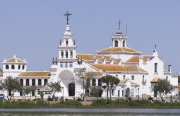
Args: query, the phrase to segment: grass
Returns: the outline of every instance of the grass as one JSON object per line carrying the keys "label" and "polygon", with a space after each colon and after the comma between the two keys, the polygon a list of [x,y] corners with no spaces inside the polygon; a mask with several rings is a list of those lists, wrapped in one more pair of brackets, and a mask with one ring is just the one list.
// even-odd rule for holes
{"label": "grass", "polygon": [[78,101],[74,100],[69,100],[62,102],[52,102],[37,100],[39,101],[0,101],[0,108],[153,108],[157,109],[168,108],[180,108],[180,102],[164,102],[156,101],[140,100],[129,100],[119,99],[112,101],[113,100],[100,99],[99,100],[95,100],[90,104],[82,105],[82,103]]}

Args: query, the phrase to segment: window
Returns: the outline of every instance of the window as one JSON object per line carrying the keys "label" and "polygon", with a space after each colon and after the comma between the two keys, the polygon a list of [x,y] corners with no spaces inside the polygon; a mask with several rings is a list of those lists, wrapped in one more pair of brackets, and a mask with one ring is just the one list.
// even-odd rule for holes
{"label": "window", "polygon": [[92,86],[96,86],[96,79],[92,79]]}
{"label": "window", "polygon": [[29,79],[26,79],[26,86],[29,86]]}
{"label": "window", "polygon": [[46,79],[44,79],[44,87],[48,82],[48,80]]}
{"label": "window", "polygon": [[68,58],[68,51],[66,51],[66,58]]}
{"label": "window", "polygon": [[112,88],[112,94],[114,97],[114,90]]}
{"label": "window", "polygon": [[154,72],[157,72],[157,65],[159,64],[155,63],[154,66]]}
{"label": "window", "polygon": [[41,86],[41,79],[38,79],[38,86]]}
{"label": "window", "polygon": [[20,79],[20,83],[23,87],[23,79]]}
{"label": "window", "polygon": [[65,62],[65,66],[67,69],[68,65],[68,62]]}
{"label": "window", "polygon": [[145,82],[144,77],[144,76],[143,74],[142,82]]}
{"label": "window", "polygon": [[32,96],[35,96],[35,91],[32,91]]}
{"label": "window", "polygon": [[20,69],[20,65],[18,65],[18,69]]}
{"label": "window", "polygon": [[20,92],[20,96],[22,96],[22,92]]}
{"label": "window", "polygon": [[68,46],[68,41],[66,41],[66,46]]}
{"label": "window", "polygon": [[61,58],[65,57],[64,56],[64,52],[62,50],[61,52]]}
{"label": "window", "polygon": [[132,80],[134,80],[134,76],[132,74],[131,79]]}
{"label": "window", "polygon": [[38,89],[38,95],[40,95],[40,91],[39,90],[41,89]]}
{"label": "window", "polygon": [[63,68],[63,62],[60,62],[60,67]]}
{"label": "window", "polygon": [[119,41],[115,40],[115,47],[118,47],[118,42]]}
{"label": "window", "polygon": [[125,80],[125,75],[123,75],[123,80]]}
{"label": "window", "polygon": [[70,55],[71,59],[73,56],[73,52],[71,50]]}
{"label": "window", "polygon": [[98,79],[98,86],[101,86],[101,79]]}
{"label": "window", "polygon": [[118,77],[118,75],[115,76]]}
{"label": "window", "polygon": [[24,71],[25,66],[23,64],[22,68]]}
{"label": "window", "polygon": [[166,81],[168,81],[168,76],[166,76]]}
{"label": "window", "polygon": [[13,65],[11,65],[11,69],[15,69],[15,66]]}
{"label": "window", "polygon": [[35,86],[35,79],[32,79],[32,86]]}
{"label": "window", "polygon": [[6,69],[9,69],[9,65],[6,65]]}
{"label": "window", "polygon": [[69,64],[69,67],[73,67],[73,65],[71,61]]}
{"label": "window", "polygon": [[125,41],[123,41],[123,47],[125,47]]}

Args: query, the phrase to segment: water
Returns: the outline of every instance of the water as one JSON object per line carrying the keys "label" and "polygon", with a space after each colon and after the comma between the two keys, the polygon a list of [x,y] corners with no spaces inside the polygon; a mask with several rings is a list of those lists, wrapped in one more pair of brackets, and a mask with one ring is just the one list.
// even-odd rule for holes
{"label": "water", "polygon": [[94,109],[84,109],[66,108],[38,108],[34,109],[0,109],[0,116],[118,116],[120,115],[125,116],[129,116],[133,115],[138,116],[164,116],[164,115],[168,116],[172,115],[171,116],[177,115],[178,116],[180,115],[180,109],[113,109],[102,109],[98,108]]}

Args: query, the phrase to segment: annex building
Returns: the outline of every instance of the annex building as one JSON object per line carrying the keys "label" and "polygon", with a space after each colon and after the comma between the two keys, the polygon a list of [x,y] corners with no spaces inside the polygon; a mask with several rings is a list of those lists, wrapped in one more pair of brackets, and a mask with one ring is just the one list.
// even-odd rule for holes
{"label": "annex building", "polygon": [[[35,87],[36,91],[30,94],[33,96],[40,96],[39,89],[51,89],[49,88],[44,88],[48,83],[53,82],[57,82],[61,83],[62,88],[62,92],[56,93],[55,96],[60,97],[80,97],[81,94],[84,93],[83,87],[75,81],[76,75],[82,68],[86,68],[86,72],[92,72],[93,74],[88,92],[90,93],[92,87],[98,87],[103,90],[102,97],[106,97],[107,93],[107,88],[103,87],[101,81],[101,77],[105,75],[112,75],[121,80],[117,86],[113,86],[112,93],[112,97],[123,97],[128,96],[135,97],[144,95],[148,95],[153,97],[157,97],[153,90],[154,84],[158,82],[158,79],[165,79],[169,81],[174,86],[178,86],[178,77],[172,75],[171,65],[168,65],[168,70],[164,70],[164,63],[163,59],[158,56],[158,52],[155,45],[155,47],[151,55],[144,55],[139,51],[129,47],[127,41],[127,36],[123,35],[119,27],[117,31],[112,37],[112,45],[109,47],[97,51],[96,54],[77,53],[78,40],[76,44],[75,39],[72,39],[72,34],[70,30],[70,26],[68,22],[68,12],[67,14],[67,22],[63,36],[59,43],[57,52],[60,54],[56,57],[58,58],[53,58],[52,63],[48,71],[27,71],[27,61],[16,57],[16,55],[9,59],[5,59],[2,63],[3,67],[3,71],[0,76],[3,81],[6,77],[11,76],[14,78],[19,78],[20,82],[25,88],[30,87]],[[11,95],[11,92],[5,91],[0,91],[0,94],[4,94],[7,96]],[[179,91],[175,88],[172,92],[172,95],[176,95]],[[50,92],[45,92],[45,97],[49,97],[53,94]],[[23,92],[15,92],[15,96],[21,96]]]}

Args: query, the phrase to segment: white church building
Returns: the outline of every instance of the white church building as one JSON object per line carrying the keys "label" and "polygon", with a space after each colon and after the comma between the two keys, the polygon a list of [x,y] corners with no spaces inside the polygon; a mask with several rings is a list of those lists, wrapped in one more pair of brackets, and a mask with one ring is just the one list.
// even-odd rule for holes
{"label": "white church building", "polygon": [[[127,38],[121,31],[119,26],[118,30],[112,37],[112,45],[104,49],[100,50],[95,54],[76,53],[78,42],[72,39],[72,34],[70,30],[70,26],[68,22],[68,18],[69,14],[67,12],[67,21],[66,28],[57,50],[58,54],[57,58],[53,58],[52,65],[48,71],[27,71],[27,61],[16,57],[16,55],[12,58],[6,59],[2,62],[3,66],[3,72],[0,76],[1,81],[7,78],[5,77],[11,76],[14,78],[19,78],[20,82],[23,87],[35,87],[36,91],[32,93],[32,96],[40,96],[39,90],[49,83],[52,82],[59,82],[62,87],[62,91],[54,95],[57,97],[80,97],[80,95],[84,93],[83,87],[76,82],[76,75],[82,68],[86,68],[86,72],[93,72],[93,74],[88,92],[90,93],[92,87],[98,87],[103,90],[102,97],[106,97],[107,93],[107,88],[103,87],[101,81],[101,77],[107,75],[112,75],[121,80],[118,85],[113,87],[112,92],[112,97],[123,97],[127,96],[134,97],[145,95],[149,96],[156,97],[156,93],[154,93],[153,88],[155,83],[157,83],[158,79],[165,79],[169,81],[174,86],[178,86],[178,77],[172,75],[171,65],[168,65],[168,70],[164,70],[164,63],[163,59],[158,56],[158,52],[155,45],[155,48],[151,55],[142,55],[140,51],[128,47]],[[7,96],[11,95],[11,93],[7,91],[1,91],[0,89],[0,94]],[[22,96],[22,92],[15,92],[15,96]],[[174,89],[171,94],[176,95],[178,91]],[[47,96],[51,96],[51,92],[46,92]]]}

